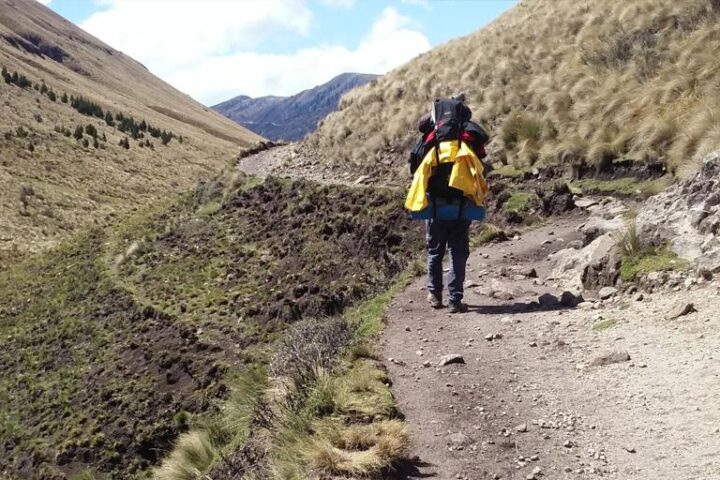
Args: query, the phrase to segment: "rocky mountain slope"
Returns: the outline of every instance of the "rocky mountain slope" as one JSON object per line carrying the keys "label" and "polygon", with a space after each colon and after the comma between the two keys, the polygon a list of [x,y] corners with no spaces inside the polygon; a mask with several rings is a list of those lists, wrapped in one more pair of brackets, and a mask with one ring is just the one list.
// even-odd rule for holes
{"label": "rocky mountain slope", "polygon": [[282,140],[291,141],[300,140],[315,129],[320,121],[330,113],[336,110],[341,96],[355,88],[377,79],[377,75],[353,73],[344,73],[321,85],[289,97],[270,96],[257,98],[239,96],[212,107],[216,111],[264,137],[273,140]]}
{"label": "rocky mountain slope", "polygon": [[0,258],[7,258],[54,244],[85,225],[104,220],[109,215],[129,210],[190,186],[201,176],[216,173],[234,157],[239,148],[260,140],[260,136],[248,131],[201,105],[157,78],[139,63],[104,44],[34,0],[0,0],[0,65],[4,68],[0,82],[0,249]]}
{"label": "rocky mountain slope", "polygon": [[525,168],[536,165],[563,164],[578,174],[598,169],[610,171],[616,162],[626,160],[646,164],[658,163],[680,173],[696,166],[702,157],[720,145],[717,90],[720,85],[720,74],[715,53],[720,45],[719,4],[712,0],[661,0],[578,2],[571,0],[522,0],[517,6],[485,28],[434,49],[384,76],[377,82],[354,90],[341,100],[338,112],[331,114],[304,143],[310,157],[322,159],[327,169],[352,170],[391,182],[405,177],[405,152],[415,137],[414,125],[418,117],[427,110],[432,99],[465,90],[476,118],[492,131],[491,160]]}

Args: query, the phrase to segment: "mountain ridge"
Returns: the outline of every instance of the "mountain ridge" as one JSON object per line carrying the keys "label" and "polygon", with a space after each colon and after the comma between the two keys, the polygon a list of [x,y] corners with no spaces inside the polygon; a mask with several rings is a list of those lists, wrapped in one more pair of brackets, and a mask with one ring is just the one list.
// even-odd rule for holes
{"label": "mountain ridge", "polygon": [[377,79],[378,75],[355,73],[343,73],[325,83],[291,96],[266,96],[254,98],[246,95],[240,95],[211,107],[215,110],[251,130],[272,140],[299,140],[315,129],[318,123],[328,114],[336,109],[342,95],[355,88]]}

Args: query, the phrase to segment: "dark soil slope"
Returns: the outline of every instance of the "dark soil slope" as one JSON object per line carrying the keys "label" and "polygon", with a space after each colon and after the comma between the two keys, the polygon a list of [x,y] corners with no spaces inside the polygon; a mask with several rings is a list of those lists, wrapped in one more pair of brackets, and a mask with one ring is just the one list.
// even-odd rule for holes
{"label": "dark soil slope", "polygon": [[86,468],[112,479],[139,478],[170,449],[176,436],[188,427],[188,414],[211,413],[227,393],[229,378],[244,364],[266,362],[262,346],[272,343],[288,325],[302,318],[339,313],[357,301],[387,288],[421,244],[420,230],[409,225],[393,192],[267,179],[263,181],[244,176],[206,183],[169,206],[107,229],[97,229],[60,248],[0,273],[0,405],[0,475],[4,478],[63,479]]}

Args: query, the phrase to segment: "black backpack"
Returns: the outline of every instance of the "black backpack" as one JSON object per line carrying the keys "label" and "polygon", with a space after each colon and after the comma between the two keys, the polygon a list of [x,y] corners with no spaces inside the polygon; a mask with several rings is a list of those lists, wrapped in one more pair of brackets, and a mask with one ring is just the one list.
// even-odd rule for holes
{"label": "black backpack", "polygon": [[462,101],[454,99],[438,99],[434,101],[432,119],[435,126],[435,139],[437,143],[452,140],[459,140],[464,129],[464,124],[470,121],[472,116],[472,112]]}
{"label": "black backpack", "polygon": [[454,99],[437,99],[433,104],[433,114],[427,114],[420,118],[417,126],[422,136],[414,146],[410,153],[409,163],[411,176],[415,172],[429,150],[441,142],[449,140],[464,140],[482,161],[484,157],[484,147],[490,140],[489,136],[479,124],[471,121],[472,111],[462,101]]}

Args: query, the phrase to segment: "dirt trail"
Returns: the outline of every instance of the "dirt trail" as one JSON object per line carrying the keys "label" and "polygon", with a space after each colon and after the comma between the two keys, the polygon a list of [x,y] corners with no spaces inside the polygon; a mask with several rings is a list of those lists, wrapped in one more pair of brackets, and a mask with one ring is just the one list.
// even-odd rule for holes
{"label": "dirt trail", "polygon": [[[276,175],[298,179],[304,179],[313,181],[324,184],[347,184],[354,183],[344,179],[336,178],[324,172],[311,168],[313,161],[306,158],[300,158],[298,153],[296,143],[274,147],[244,158],[239,161],[237,168],[248,174],[262,177],[266,177],[270,175]],[[291,159],[293,163],[298,168],[284,168],[284,164]]]}
{"label": "dirt trail", "polygon": [[[381,348],[389,369],[400,410],[405,414],[411,428],[417,461],[407,477],[447,479],[576,479],[581,478],[697,480],[720,480],[720,324],[718,284],[647,295],[643,302],[621,296],[611,301],[586,303],[577,308],[541,307],[534,303],[540,294],[561,294],[552,282],[502,276],[504,267],[533,267],[541,280],[549,276],[547,256],[577,238],[576,225],[582,221],[569,219],[528,232],[517,240],[481,248],[470,255],[468,279],[480,287],[466,289],[470,313],[452,316],[445,310],[432,311],[425,303],[424,278],[418,280],[392,302]],[[627,350],[632,360],[605,366],[589,366],[597,356],[618,350]],[[693,301],[698,312],[672,321],[664,319],[674,305]],[[516,298],[501,302],[477,292],[494,284]],[[437,367],[440,356],[460,353],[467,364]],[[599,320],[610,320],[616,323],[605,330],[596,328]],[[487,341],[486,335],[502,337]]]}

